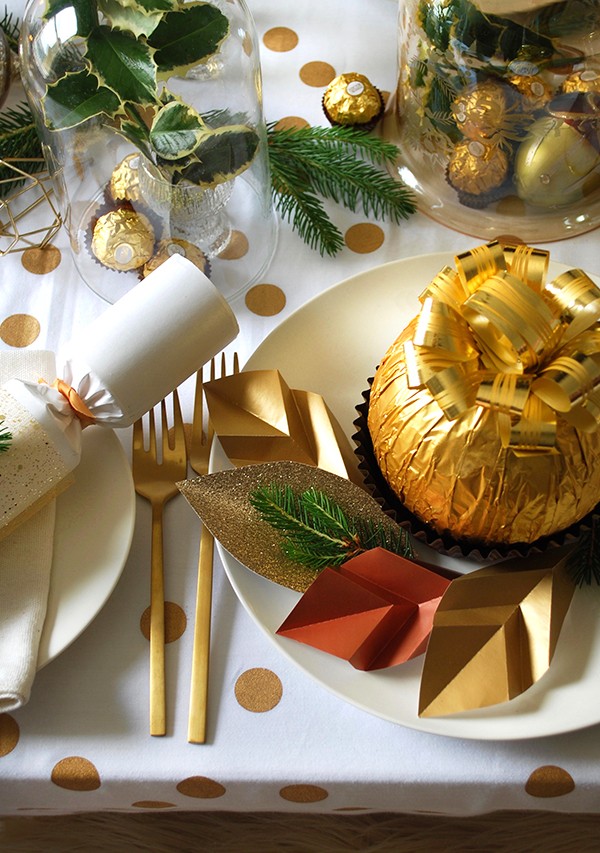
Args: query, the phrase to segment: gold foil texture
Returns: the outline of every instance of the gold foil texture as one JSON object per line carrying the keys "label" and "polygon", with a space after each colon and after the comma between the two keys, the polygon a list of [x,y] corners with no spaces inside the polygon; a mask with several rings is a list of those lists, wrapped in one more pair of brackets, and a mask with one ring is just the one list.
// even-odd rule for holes
{"label": "gold foil texture", "polygon": [[[448,533],[458,540],[480,541],[488,544],[529,543],[569,527],[594,508],[600,497],[600,340],[597,326],[600,290],[587,274],[575,269],[546,283],[547,253],[525,247],[508,247],[499,258],[497,242],[456,258],[457,270],[466,290],[472,291],[457,311],[464,324],[465,349],[475,348],[475,359],[457,362],[453,343],[444,357],[439,347],[431,348],[421,328],[423,312],[408,325],[382,359],[371,389],[368,423],[377,462],[386,480],[405,506],[440,534]],[[456,299],[452,276],[446,271],[443,276]],[[436,329],[438,342],[444,340],[442,330]],[[452,342],[452,322],[447,339]]]}
{"label": "gold foil texture", "polygon": [[330,122],[334,124],[363,126],[372,124],[379,118],[383,110],[383,101],[380,93],[364,75],[354,72],[338,75],[330,84],[325,91],[322,102],[324,111]]}
{"label": "gold foil texture", "polygon": [[149,260],[153,253],[154,245],[154,229],[146,216],[128,209],[117,209],[103,215],[98,220],[93,230],[92,250],[97,259],[106,266],[117,271],[126,271],[139,268]]}

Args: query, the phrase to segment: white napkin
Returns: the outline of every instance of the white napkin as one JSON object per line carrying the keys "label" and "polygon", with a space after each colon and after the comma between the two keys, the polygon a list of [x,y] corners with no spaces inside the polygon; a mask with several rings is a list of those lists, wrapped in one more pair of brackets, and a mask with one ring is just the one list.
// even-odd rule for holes
{"label": "white napkin", "polygon": [[[38,650],[46,613],[51,573],[55,511],[54,499],[0,543],[0,713],[17,709],[28,701],[37,667]],[[55,376],[55,354],[45,351],[0,352],[0,385],[12,377],[36,382],[41,376],[51,382]]]}

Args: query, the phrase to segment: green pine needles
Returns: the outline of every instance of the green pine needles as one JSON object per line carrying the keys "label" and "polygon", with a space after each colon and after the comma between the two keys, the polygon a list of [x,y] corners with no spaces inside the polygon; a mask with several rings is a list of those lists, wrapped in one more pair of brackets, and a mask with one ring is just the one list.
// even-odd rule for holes
{"label": "green pine needles", "polygon": [[13,437],[11,432],[5,427],[0,427],[0,453],[5,452],[8,450]]}
{"label": "green pine needles", "polygon": [[322,492],[311,488],[297,495],[291,487],[273,484],[257,488],[249,497],[250,503],[260,514],[263,520],[283,534],[282,551],[290,560],[319,572],[323,568],[337,566],[365,551],[380,546],[408,558],[413,556],[407,533],[401,528],[395,530],[389,526],[348,516],[337,503]]}
{"label": "green pine needles", "polygon": [[397,225],[415,211],[415,201],[410,189],[387,173],[381,167],[394,162],[399,154],[396,146],[355,128],[335,127],[313,127],[277,129],[272,122],[267,129],[272,182],[275,206],[282,218],[287,220],[311,248],[319,250],[320,254],[334,256],[344,245],[342,233],[328,217],[321,199],[329,199],[353,211],[361,209],[364,214],[379,219],[388,218]]}

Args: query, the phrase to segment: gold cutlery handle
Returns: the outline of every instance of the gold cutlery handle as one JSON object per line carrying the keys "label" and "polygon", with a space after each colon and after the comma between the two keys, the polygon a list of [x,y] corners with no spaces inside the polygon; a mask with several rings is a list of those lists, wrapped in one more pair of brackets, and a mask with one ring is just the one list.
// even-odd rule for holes
{"label": "gold cutlery handle", "polygon": [[154,505],[152,511],[151,579],[150,616],[150,734],[156,736],[164,736],[166,732],[166,696],[165,673],[165,620],[163,554],[163,539],[162,506]]}
{"label": "gold cutlery handle", "polygon": [[204,525],[201,533],[198,572],[191,680],[188,728],[188,743],[204,743],[206,739],[206,729],[210,643],[214,542],[213,536]]}

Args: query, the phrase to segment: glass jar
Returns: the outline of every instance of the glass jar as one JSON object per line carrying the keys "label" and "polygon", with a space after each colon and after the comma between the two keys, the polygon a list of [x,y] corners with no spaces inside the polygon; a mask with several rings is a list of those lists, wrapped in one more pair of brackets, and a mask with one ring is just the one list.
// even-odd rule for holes
{"label": "glass jar", "polygon": [[398,27],[398,82],[384,118],[384,135],[399,146],[400,154],[394,171],[415,190],[420,209],[434,219],[467,234],[486,239],[511,235],[528,242],[558,240],[591,230],[600,224],[600,6],[596,0],[520,0],[400,0]]}
{"label": "glass jar", "polygon": [[106,301],[115,302],[172,252],[184,254],[204,269],[228,301],[241,294],[266,271],[276,247],[277,224],[272,201],[257,38],[253,22],[244,0],[213,0],[207,3],[123,3],[119,0],[71,0],[48,4],[48,0],[31,0],[24,16],[21,39],[21,69],[77,267],[85,282]]}

